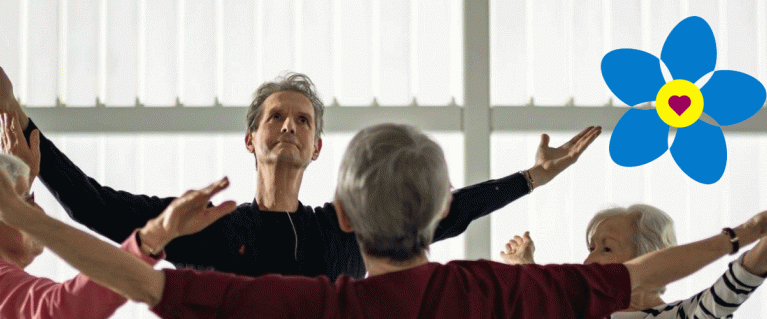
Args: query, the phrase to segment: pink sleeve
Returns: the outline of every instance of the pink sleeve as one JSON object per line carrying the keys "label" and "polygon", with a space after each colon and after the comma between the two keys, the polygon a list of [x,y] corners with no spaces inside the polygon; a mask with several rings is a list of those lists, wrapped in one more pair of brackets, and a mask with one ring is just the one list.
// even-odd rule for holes
{"label": "pink sleeve", "polygon": [[[59,319],[76,318],[80,319],[97,318],[107,318],[118,308],[126,302],[125,298],[114,292],[97,284],[81,274],[70,280],[58,284],[50,279],[35,277],[14,265],[0,260],[0,318]],[[134,233],[121,245],[123,249],[151,264],[156,264],[159,260],[147,256],[143,256],[137,246]]]}

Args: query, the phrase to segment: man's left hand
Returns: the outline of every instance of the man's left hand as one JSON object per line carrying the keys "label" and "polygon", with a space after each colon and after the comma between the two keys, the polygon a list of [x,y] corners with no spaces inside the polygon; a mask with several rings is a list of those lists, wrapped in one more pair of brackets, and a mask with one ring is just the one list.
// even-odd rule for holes
{"label": "man's left hand", "polygon": [[533,182],[533,187],[536,188],[547,183],[564,170],[571,165],[576,162],[579,157],[601,132],[601,126],[589,126],[583,130],[566,143],[556,148],[549,147],[549,137],[546,133],[541,136],[541,142],[537,151],[536,156],[535,165],[528,171]]}

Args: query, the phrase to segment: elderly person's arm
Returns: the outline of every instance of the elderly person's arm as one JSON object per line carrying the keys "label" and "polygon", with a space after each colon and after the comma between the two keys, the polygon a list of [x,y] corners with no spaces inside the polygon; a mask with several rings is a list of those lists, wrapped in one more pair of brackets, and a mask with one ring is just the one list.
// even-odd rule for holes
{"label": "elderly person's arm", "polygon": [[[639,290],[649,290],[662,287],[669,283],[685,277],[728,253],[732,252],[733,246],[728,235],[722,233],[715,236],[697,242],[665,249],[640,256],[623,264],[628,268],[631,279],[632,291]],[[740,245],[745,246],[767,235],[767,211],[758,214],[733,230],[739,239]],[[759,249],[765,249],[759,245]]]}
{"label": "elderly person's arm", "polygon": [[756,245],[744,255],[742,265],[745,270],[754,275],[762,277],[767,277],[767,236],[762,237]]}
{"label": "elderly person's arm", "polygon": [[544,133],[541,137],[541,141],[535,155],[535,164],[530,169],[495,180],[491,180],[461,188],[454,192],[449,215],[440,221],[434,235],[434,242],[457,236],[464,232],[472,221],[487,215],[499,209],[529,193],[534,189],[547,183],[571,165],[577,161],[580,156],[601,133],[601,126],[589,126],[574,136],[570,140],[556,148],[549,146],[549,136]]}
{"label": "elderly person's arm", "polygon": [[[39,240],[60,256],[93,280],[130,299],[144,302],[152,306],[160,301],[164,286],[164,274],[123,250],[103,242],[88,234],[47,216],[38,208],[30,206],[11,190],[9,179],[4,171],[0,169],[0,219],[12,226],[25,231]],[[228,180],[223,179],[199,191],[191,191],[174,201],[168,208],[179,215],[196,218],[200,221],[189,223],[196,226],[187,227],[186,230],[200,229],[235,209],[235,203],[230,201],[215,207],[208,207],[209,198],[228,186]]]}

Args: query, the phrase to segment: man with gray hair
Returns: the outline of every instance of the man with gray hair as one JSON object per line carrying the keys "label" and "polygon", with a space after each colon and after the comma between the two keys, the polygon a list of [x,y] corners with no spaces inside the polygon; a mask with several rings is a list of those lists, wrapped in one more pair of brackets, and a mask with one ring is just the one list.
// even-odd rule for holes
{"label": "man with gray hair", "polygon": [[[669,303],[664,302],[661,296],[665,291],[665,286],[638,289],[632,292],[632,302],[628,308],[613,314],[608,318],[617,319],[642,318],[680,318],[685,319],[730,317],[764,280],[767,273],[767,240],[763,236],[756,246],[731,263],[723,275],[710,287],[687,299]],[[597,213],[588,224],[586,232],[586,242],[590,253],[583,264],[600,264],[621,263],[660,250],[677,245],[673,221],[665,212],[653,206],[644,204],[636,204],[628,207],[616,207],[603,210]],[[510,264],[533,264],[534,243],[527,232],[523,237],[516,236],[506,246],[506,252],[501,252],[504,261]],[[733,248],[731,254],[735,254],[739,248],[738,238],[734,235]],[[735,232],[725,227],[725,233],[729,236]],[[686,258],[682,254],[677,258]]]}
{"label": "man with gray hair", "polygon": [[[633,303],[632,291],[659,287],[685,276],[729,252],[730,238],[722,234],[689,245],[660,250],[622,264],[556,265],[506,265],[489,261],[454,261],[445,265],[429,262],[426,253],[438,220],[448,215],[451,195],[444,156],[439,146],[414,128],[400,125],[383,124],[364,129],[353,138],[343,158],[334,204],[339,228],[345,232],[354,233],[370,276],[359,281],[342,274],[333,284],[326,276],[308,277],[269,275],[255,278],[216,272],[187,269],[155,270],[96,238],[37,212],[13,193],[3,190],[9,179],[0,171],[0,220],[28,231],[56,253],[96,281],[134,300],[147,303],[162,318],[522,318],[602,318]],[[767,234],[767,212],[761,212],[733,230],[745,246]],[[172,202],[168,209],[193,211],[205,208],[212,184],[203,191],[191,191]]]}
{"label": "man with gray hair", "polygon": [[[304,172],[308,165],[319,156],[322,146],[323,106],[310,79],[302,74],[290,73],[259,86],[247,114],[247,130],[244,140],[247,151],[253,154],[256,165],[256,193],[252,202],[242,204],[232,213],[202,232],[170,241],[168,216],[162,212],[175,199],[132,194],[103,186],[85,174],[44,136],[40,135],[41,158],[39,162],[40,178],[74,220],[115,241],[122,241],[135,229],[146,225],[139,235],[144,250],[152,253],[167,250],[167,259],[178,267],[191,267],[216,270],[254,276],[269,273],[312,276],[327,274],[332,280],[343,273],[361,279],[367,271],[354,236],[339,229],[334,207],[330,202],[315,208],[299,203],[298,196]],[[450,215],[439,222],[434,235],[435,241],[457,236],[467,229],[470,222],[502,207],[549,181],[574,162],[600,133],[600,127],[589,127],[559,148],[548,147],[548,135],[543,135],[534,166],[530,169],[503,178],[465,187],[454,192]],[[17,115],[27,137],[39,134],[33,122],[26,117],[14,97],[10,83],[4,73],[0,79],[0,94],[5,94],[9,112]],[[35,170],[35,156],[21,151],[15,154],[28,160]]]}

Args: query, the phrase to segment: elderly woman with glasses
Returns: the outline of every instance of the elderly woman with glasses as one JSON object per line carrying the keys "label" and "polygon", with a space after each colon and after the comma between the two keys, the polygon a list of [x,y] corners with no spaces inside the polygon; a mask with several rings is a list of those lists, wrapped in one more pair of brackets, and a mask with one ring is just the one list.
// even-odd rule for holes
{"label": "elderly woman with glasses", "polygon": [[[120,295],[95,283],[82,274],[61,283],[31,275],[23,270],[43,251],[43,245],[37,240],[23,231],[0,222],[0,318],[34,318],[38,319],[57,318],[107,318],[128,300]],[[0,168],[8,173],[12,183],[12,189],[29,205],[40,208],[34,201],[34,195],[30,193],[30,180],[29,167],[16,156],[0,153]],[[162,256],[155,258],[142,254],[132,236],[122,246],[122,248],[150,264],[156,264]]]}
{"label": "elderly woman with glasses", "polygon": [[[661,297],[666,287],[636,290],[632,292],[632,301],[629,308],[612,314],[610,318],[719,318],[729,316],[747,299],[764,280],[767,275],[767,237],[761,237],[757,245],[729,264],[728,269],[712,286],[687,299],[669,303],[664,302]],[[664,212],[650,205],[637,204],[626,208],[612,208],[598,212],[589,223],[586,232],[586,242],[590,253],[584,264],[598,263],[602,264],[621,263],[677,244],[672,219]],[[507,264],[534,264],[533,255],[535,248],[528,231],[522,236],[516,236],[506,244],[506,250],[501,252],[501,256]],[[729,228],[725,228],[720,236],[729,237],[732,248],[731,254],[738,253],[740,241],[736,232]],[[693,255],[679,255],[680,259],[701,257]]]}

